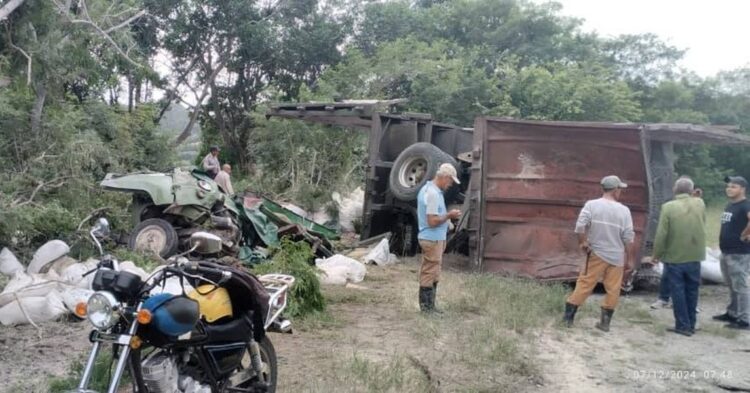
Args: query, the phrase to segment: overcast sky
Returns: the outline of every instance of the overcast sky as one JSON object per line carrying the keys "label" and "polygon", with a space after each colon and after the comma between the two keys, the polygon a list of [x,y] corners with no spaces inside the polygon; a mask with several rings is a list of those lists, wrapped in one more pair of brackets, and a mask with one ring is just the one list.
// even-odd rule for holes
{"label": "overcast sky", "polygon": [[[750,0],[557,0],[563,7],[563,14],[585,19],[583,29],[587,31],[595,31],[605,36],[652,32],[679,48],[689,49],[680,65],[704,77],[713,75],[719,71],[732,69],[750,65],[750,46],[748,42],[750,35]],[[546,0],[534,0],[543,4]]]}

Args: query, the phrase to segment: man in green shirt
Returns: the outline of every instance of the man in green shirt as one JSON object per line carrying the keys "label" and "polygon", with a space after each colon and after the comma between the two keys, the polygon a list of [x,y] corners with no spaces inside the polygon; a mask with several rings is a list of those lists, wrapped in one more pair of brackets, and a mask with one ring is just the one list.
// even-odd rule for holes
{"label": "man in green shirt", "polygon": [[694,184],[691,179],[683,177],[676,181],[674,189],[675,199],[662,205],[657,232],[654,240],[653,253],[654,260],[664,263],[664,273],[669,283],[675,320],[675,327],[667,330],[687,336],[695,334],[696,310],[698,301],[700,280],[700,262],[705,259],[705,205],[702,199],[692,197]]}

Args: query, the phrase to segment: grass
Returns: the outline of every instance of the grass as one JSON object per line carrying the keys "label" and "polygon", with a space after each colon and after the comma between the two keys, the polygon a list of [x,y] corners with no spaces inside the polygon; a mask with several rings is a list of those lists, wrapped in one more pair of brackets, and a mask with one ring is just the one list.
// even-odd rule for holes
{"label": "grass", "polygon": [[316,332],[324,330],[341,328],[344,326],[344,322],[336,318],[330,311],[320,311],[316,312],[310,313],[302,317],[293,319],[293,327],[302,331],[314,331]]}
{"label": "grass", "polygon": [[[114,368],[112,361],[113,357],[111,351],[103,350],[99,354],[89,384],[89,389],[97,391],[106,391],[110,377],[110,367]],[[53,378],[48,381],[49,385],[47,390],[49,393],[64,392],[76,389],[81,379],[86,360],[77,360],[72,363],[66,377]],[[127,371],[120,383],[120,386],[126,385],[129,378]]]}
{"label": "grass", "polygon": [[333,362],[330,368],[330,381],[313,383],[306,391],[323,392],[358,392],[377,393],[404,392],[425,393],[434,392],[429,376],[420,361],[414,357],[398,353],[392,355],[384,359],[376,360],[370,359],[363,355],[356,353],[348,357],[342,357]]}

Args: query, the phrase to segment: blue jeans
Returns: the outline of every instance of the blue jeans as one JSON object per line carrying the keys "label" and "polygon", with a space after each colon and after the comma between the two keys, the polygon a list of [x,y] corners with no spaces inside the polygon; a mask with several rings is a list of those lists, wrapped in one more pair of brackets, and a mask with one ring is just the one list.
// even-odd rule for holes
{"label": "blue jeans", "polygon": [[671,290],[669,284],[668,276],[666,272],[666,264],[664,264],[660,283],[658,299],[663,300],[661,301],[667,302],[670,300],[670,296]]}
{"label": "blue jeans", "polygon": [[665,263],[665,271],[668,277],[673,306],[673,312],[675,319],[675,327],[677,330],[690,331],[694,331],[696,320],[696,308],[698,303],[700,280],[700,262],[690,262],[686,263]]}

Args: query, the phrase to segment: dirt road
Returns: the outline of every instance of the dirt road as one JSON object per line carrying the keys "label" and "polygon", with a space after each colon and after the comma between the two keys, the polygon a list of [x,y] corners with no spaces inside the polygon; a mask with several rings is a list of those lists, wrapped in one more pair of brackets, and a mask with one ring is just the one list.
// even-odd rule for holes
{"label": "dirt road", "polygon": [[[386,268],[370,268],[361,289],[331,287],[324,289],[330,305],[328,313],[297,322],[294,335],[272,335],[279,358],[279,392],[594,392],[727,391],[720,387],[750,388],[750,334],[732,332],[711,321],[709,316],[721,311],[727,291],[722,286],[704,287],[701,300],[700,331],[691,338],[664,333],[671,323],[671,310],[649,310],[652,294],[632,295],[624,299],[613,320],[612,332],[605,334],[593,328],[598,312],[595,295],[581,311],[574,329],[563,329],[557,324],[566,288],[559,286],[544,286],[531,282],[447,272],[439,287],[438,303],[447,311],[440,317],[424,317],[417,312],[415,278],[418,265],[412,259],[399,265]],[[85,323],[44,324],[41,340],[33,327],[0,328],[0,391],[45,391],[43,382],[47,376],[64,374],[72,360],[82,357],[87,347]]]}

